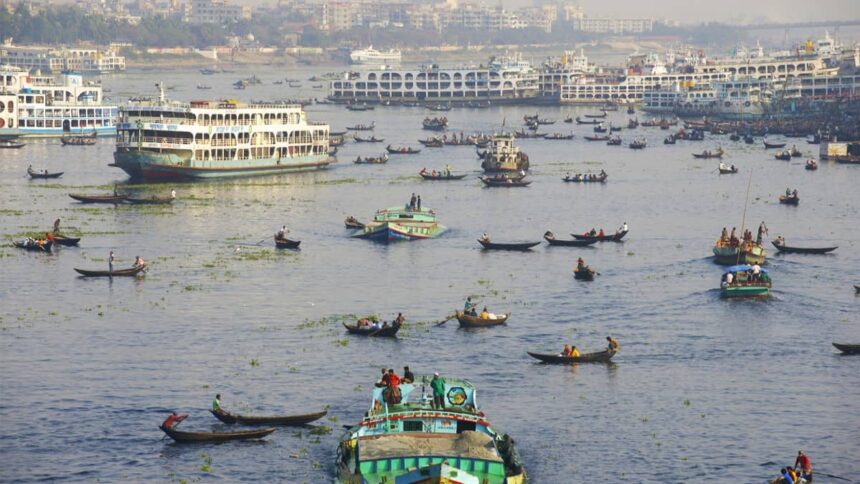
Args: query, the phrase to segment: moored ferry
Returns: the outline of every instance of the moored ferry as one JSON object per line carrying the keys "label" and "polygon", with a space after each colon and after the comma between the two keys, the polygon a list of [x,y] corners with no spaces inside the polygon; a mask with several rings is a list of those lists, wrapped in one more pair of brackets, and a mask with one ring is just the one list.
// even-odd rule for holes
{"label": "moored ferry", "polygon": [[242,104],[237,101],[198,101],[183,103],[165,100],[162,89],[159,99],[139,101],[122,107],[117,128],[117,140],[113,166],[121,168],[133,178],[149,180],[198,179],[276,174],[325,168],[335,160],[329,156],[329,124],[309,122],[305,112],[299,105],[277,104]]}
{"label": "moored ferry", "polygon": [[482,166],[485,172],[491,173],[496,172],[514,172],[527,171],[529,168],[529,157],[517,147],[514,145],[515,135],[511,134],[500,133],[493,136],[489,142],[487,151],[482,155],[483,159]]}
{"label": "moored ferry", "polygon": [[365,49],[359,49],[353,50],[350,54],[350,59],[353,64],[382,65],[386,65],[394,63],[400,63],[402,58],[401,51],[394,49],[390,49],[386,51],[381,51],[373,48],[373,46],[370,46]]}
{"label": "moored ferry", "polygon": [[345,484],[414,484],[423,483],[520,484],[525,482],[525,472],[510,436],[493,429],[478,406],[475,387],[466,380],[447,378],[441,383],[443,408],[433,407],[432,376],[419,376],[414,383],[399,383],[400,397],[391,398],[389,388],[374,388],[370,410],[358,424],[348,429],[338,446],[336,463],[338,482]]}
{"label": "moored ferry", "polygon": [[65,71],[57,80],[52,76],[31,75],[20,67],[2,66],[0,72],[0,136],[43,137],[58,137],[71,134],[115,135],[115,122],[118,107],[104,104],[102,88],[99,84],[84,81],[80,74]]}
{"label": "moored ferry", "polygon": [[416,240],[434,238],[445,232],[448,228],[438,223],[435,211],[428,209],[413,209],[407,207],[396,207],[378,210],[375,215],[373,221],[366,224],[361,232],[357,233],[352,237],[369,239],[384,242],[389,242],[405,240]]}

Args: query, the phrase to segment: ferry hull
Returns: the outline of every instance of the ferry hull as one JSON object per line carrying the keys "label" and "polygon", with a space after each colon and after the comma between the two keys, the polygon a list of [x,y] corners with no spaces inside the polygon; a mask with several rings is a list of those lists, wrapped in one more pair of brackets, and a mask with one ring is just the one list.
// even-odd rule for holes
{"label": "ferry hull", "polygon": [[114,155],[114,163],[109,165],[123,169],[133,179],[147,181],[174,181],[258,176],[282,174],[294,172],[311,171],[325,168],[336,160],[326,155],[311,156],[286,160],[282,159],[230,160],[211,162],[202,162],[190,161],[190,153],[181,151],[160,153],[135,151],[117,151]]}
{"label": "ferry hull", "polygon": [[116,136],[116,126],[107,126],[105,127],[89,128],[83,131],[65,131],[61,128],[6,128],[0,129],[0,137],[42,138],[57,138],[66,136],[90,135],[95,131],[98,137]]}
{"label": "ferry hull", "polygon": [[721,290],[721,296],[726,299],[746,298],[761,299],[769,297],[769,288],[765,286],[735,286],[731,287],[723,287]]}
{"label": "ferry hull", "polygon": [[713,251],[715,262],[722,265],[749,264],[764,264],[766,260],[766,255],[765,250],[759,247],[755,247],[750,250],[741,251],[738,258],[739,247],[714,247]]}
{"label": "ferry hull", "polygon": [[367,226],[364,231],[353,236],[354,237],[377,241],[383,243],[429,239],[439,236],[447,230],[444,226],[438,225],[427,231],[423,231],[419,232],[412,228],[401,224],[387,223],[376,226]]}

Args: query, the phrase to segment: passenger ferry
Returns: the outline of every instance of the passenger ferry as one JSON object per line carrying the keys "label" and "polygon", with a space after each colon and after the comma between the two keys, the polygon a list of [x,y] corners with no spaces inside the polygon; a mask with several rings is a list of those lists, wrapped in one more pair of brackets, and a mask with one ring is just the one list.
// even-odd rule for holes
{"label": "passenger ferry", "polygon": [[160,99],[139,101],[120,108],[116,147],[113,166],[121,168],[133,178],[148,180],[196,179],[277,174],[325,168],[335,160],[329,156],[329,124],[309,122],[301,106],[284,104],[242,104],[237,101],[198,101],[183,103],[165,100],[163,89],[160,85]]}
{"label": "passenger ferry", "polygon": [[529,157],[514,144],[515,138],[515,134],[505,133],[500,133],[492,136],[487,150],[483,155],[482,169],[486,172],[490,173],[501,172],[516,172],[527,171],[529,168]]}
{"label": "passenger ferry", "polygon": [[435,211],[428,209],[414,209],[407,207],[394,207],[378,210],[375,215],[373,221],[367,223],[361,231],[352,237],[374,240],[380,242],[387,242],[419,240],[438,237],[446,231],[446,227],[438,223]]}
{"label": "passenger ferry", "polygon": [[374,49],[371,45],[367,48],[354,50],[350,53],[350,59],[353,64],[364,65],[372,65],[381,66],[400,63],[402,58],[401,51],[394,49],[390,49],[386,51],[381,51]]}
{"label": "passenger ferry", "polygon": [[533,100],[538,94],[538,72],[517,56],[496,60],[485,66],[444,69],[434,65],[411,69],[397,69],[385,68],[353,73],[346,79],[331,81],[329,99],[344,102],[365,102],[414,101],[461,103],[476,101],[499,103],[513,103]]}
{"label": "passenger ferry", "polygon": [[414,383],[399,383],[400,398],[392,397],[388,388],[374,388],[370,408],[358,424],[349,428],[338,445],[336,461],[337,482],[344,484],[384,484],[452,483],[475,484],[521,484],[525,482],[526,475],[511,437],[492,428],[478,405],[475,387],[469,381],[447,377],[440,383],[443,388],[442,408],[436,408],[433,404],[432,376],[418,376]]}
{"label": "passenger ferry", "polygon": [[57,80],[51,76],[31,75],[21,68],[12,66],[1,66],[0,71],[0,99],[3,105],[0,111],[0,136],[43,137],[58,137],[70,134],[81,134],[114,135],[116,131],[115,122],[118,112],[117,107],[104,104],[102,88],[99,84],[85,82],[80,74],[68,72],[64,73]]}

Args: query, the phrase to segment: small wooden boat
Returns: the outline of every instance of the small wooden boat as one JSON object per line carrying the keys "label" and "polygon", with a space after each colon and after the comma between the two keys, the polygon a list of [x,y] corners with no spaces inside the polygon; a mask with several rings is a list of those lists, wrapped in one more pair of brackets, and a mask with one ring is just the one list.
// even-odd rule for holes
{"label": "small wooden boat", "polygon": [[782,195],[779,198],[779,202],[782,204],[795,205],[799,205],[799,197],[795,195],[788,196]]}
{"label": "small wooden boat", "polygon": [[575,118],[576,123],[582,125],[597,125],[602,123],[602,120],[598,119],[581,119],[580,117],[576,117],[578,118]]}
{"label": "small wooden boat", "polygon": [[461,327],[485,327],[505,324],[511,313],[507,313],[496,317],[496,319],[483,319],[479,317],[466,314],[462,311],[458,310],[455,314]]}
{"label": "small wooden boat", "polygon": [[554,354],[546,354],[530,352],[527,352],[530,356],[545,363],[556,364],[587,363],[608,363],[616,353],[616,351],[605,350],[600,352],[589,353],[583,354],[577,357],[565,356]]}
{"label": "small wooden boat", "polygon": [[70,197],[82,203],[92,204],[96,203],[119,204],[125,202],[125,196],[119,195],[89,195],[69,194]]}
{"label": "small wooden boat", "polygon": [[30,251],[41,252],[51,252],[53,244],[53,242],[49,241],[44,241],[40,244],[35,242],[31,243],[24,241],[14,241],[13,244],[15,247],[23,249]]}
{"label": "small wooden boat", "polygon": [[392,148],[390,144],[386,148],[387,152],[393,154],[416,154],[420,153],[421,149],[415,149],[410,147],[406,147]]}
{"label": "small wooden boat", "polygon": [[588,281],[593,281],[596,271],[586,267],[583,271],[578,268],[574,270],[574,275],[575,279],[579,280]]}
{"label": "small wooden boat", "polygon": [[41,171],[35,171],[30,168],[28,168],[27,172],[31,179],[53,179],[61,177],[65,172],[53,172],[53,173],[45,171],[39,172]]}
{"label": "small wooden boat", "polygon": [[628,145],[630,149],[635,149],[640,150],[646,148],[647,144],[648,143],[644,140],[634,140]]}
{"label": "small wooden boat", "polygon": [[772,243],[779,252],[790,253],[813,254],[825,254],[836,250],[839,246],[816,248],[812,248],[792,247],[780,244],[776,241],[772,241]]}
{"label": "small wooden boat", "polygon": [[287,238],[279,238],[277,234],[274,237],[276,248],[281,249],[298,249],[302,241],[291,240]]}
{"label": "small wooden boat", "polygon": [[584,114],[585,118],[597,119],[598,118],[604,118],[608,115],[607,114],[606,112],[602,112],[599,114],[594,114],[588,113],[590,114]]}
{"label": "small wooden boat", "polygon": [[574,134],[572,133],[568,135],[564,135],[560,133],[555,133],[551,134],[545,135],[543,139],[548,140],[571,140],[574,138]]}
{"label": "small wooden boat", "polygon": [[725,167],[727,168],[719,167],[718,166],[719,173],[722,174],[734,174],[739,172],[737,171],[739,171],[737,167],[732,166],[730,167]]}
{"label": "small wooden boat", "polygon": [[594,236],[586,234],[571,234],[575,239],[580,240],[608,241],[619,242],[624,238],[629,231],[622,231],[611,234],[606,234],[602,237],[596,235]]}
{"label": "small wooden boat", "polygon": [[611,139],[611,137],[607,135],[596,135],[598,136],[591,135],[584,136],[584,138],[588,141],[607,141]]}
{"label": "small wooden boat", "polygon": [[351,111],[369,111],[374,109],[374,107],[366,104],[348,104],[345,108]]}
{"label": "small wooden boat", "polygon": [[468,174],[455,175],[453,174],[447,175],[440,173],[438,173],[435,175],[425,172],[419,172],[419,174],[423,179],[428,180],[460,180],[466,177]]}
{"label": "small wooden boat", "polygon": [[304,425],[317,420],[327,415],[327,410],[313,413],[289,416],[250,416],[228,413],[230,412],[217,412],[210,410],[210,413],[223,423],[228,424],[263,425],[293,426]]}
{"label": "small wooden boat", "polygon": [[367,157],[363,158],[359,157],[353,162],[356,164],[385,164],[389,159],[388,154],[378,157]]}
{"label": "small wooden boat", "polygon": [[721,147],[719,149],[713,152],[707,150],[701,153],[693,153],[693,157],[699,159],[723,158],[724,152]]}
{"label": "small wooden boat", "polygon": [[860,354],[860,344],[849,344],[835,343],[835,342],[831,344],[844,354]]}
{"label": "small wooden boat", "polygon": [[373,136],[369,138],[363,138],[357,135],[353,137],[355,141],[361,143],[379,143],[384,141],[384,138],[377,138]]}
{"label": "small wooden boat", "polygon": [[763,141],[764,146],[766,149],[783,148],[786,146],[786,143],[773,143],[769,142],[766,140]]}
{"label": "small wooden boat", "polygon": [[610,124],[609,129],[610,132],[618,132],[622,131],[623,128],[620,126],[614,126]]}
{"label": "small wooden boat", "polygon": [[521,178],[517,179],[508,177],[479,177],[484,184],[489,187],[525,187],[531,184],[531,181],[527,181]]}
{"label": "small wooden boat", "polygon": [[426,147],[443,147],[445,142],[441,139],[437,138],[429,138],[431,139],[418,140],[419,142],[420,143]]}
{"label": "small wooden boat", "polygon": [[236,440],[241,440],[260,439],[274,432],[276,428],[270,428],[255,430],[232,432],[189,432],[170,429],[160,426],[159,428],[166,434],[178,443],[222,442]]}
{"label": "small wooden boat", "polygon": [[360,222],[352,216],[348,216],[345,220],[344,222],[347,229],[362,229],[366,226],[364,224]]}
{"label": "small wooden boat", "polygon": [[536,124],[541,125],[552,125],[556,123],[556,121],[551,119],[545,118],[539,118],[535,120]]}
{"label": "small wooden boat", "polygon": [[17,142],[13,140],[0,140],[0,149],[19,149],[25,146],[25,143],[21,142]]}
{"label": "small wooden boat", "polygon": [[484,249],[491,250],[520,251],[526,251],[540,244],[540,242],[508,243],[496,243],[483,239],[478,239],[478,242],[482,245]]}
{"label": "small wooden boat", "polygon": [[672,145],[676,144],[676,137],[671,135],[668,137],[663,140],[664,145]]}
{"label": "small wooden boat", "polygon": [[792,148],[788,150],[790,154],[793,158],[795,157],[799,157],[803,156],[803,154],[796,146],[792,146]]}
{"label": "small wooden boat", "polygon": [[143,266],[111,271],[95,270],[89,270],[77,268],[73,269],[84,277],[130,277],[135,276],[144,271],[147,266],[143,264]]}
{"label": "small wooden boat", "polygon": [[66,246],[77,246],[81,239],[79,238],[66,237],[66,236],[54,234],[54,243],[59,245]]}
{"label": "small wooden boat", "polygon": [[596,133],[607,133],[608,129],[605,127],[601,125],[598,125],[593,128],[593,132]]}
{"label": "small wooden boat", "polygon": [[790,161],[792,158],[791,154],[788,150],[784,150],[774,155],[775,159],[783,161]]}
{"label": "small wooden boat", "polygon": [[375,128],[375,122],[371,122],[369,125],[359,124],[352,126],[347,126],[346,128],[347,130],[360,131],[367,131],[374,130]]}
{"label": "small wooden boat", "polygon": [[544,235],[544,239],[548,242],[550,246],[560,246],[579,247],[588,246],[596,244],[597,240],[577,240],[579,239],[567,240],[557,239],[551,231],[547,231]]}
{"label": "small wooden boat", "polygon": [[88,146],[96,144],[96,138],[88,136],[74,136],[68,137],[64,136],[60,138],[60,140],[63,146]]}
{"label": "small wooden boat", "polygon": [[173,203],[174,199],[173,197],[155,197],[155,196],[148,198],[136,198],[125,196],[124,201],[130,204],[137,205],[167,205]]}
{"label": "small wooden boat", "polygon": [[561,179],[567,183],[605,183],[609,175],[605,173],[600,174],[590,174],[582,175],[566,176]]}
{"label": "small wooden boat", "polygon": [[344,322],[343,326],[347,329],[349,333],[363,336],[380,337],[395,337],[397,333],[402,326],[402,324],[394,324],[382,327],[378,329],[366,329],[359,326],[358,324],[350,325]]}
{"label": "small wooden boat", "polygon": [[814,160],[808,160],[805,165],[805,169],[808,170],[813,171],[818,169],[818,163]]}
{"label": "small wooden boat", "polygon": [[620,146],[623,144],[623,140],[620,137],[616,136],[608,140],[606,144],[609,146]]}

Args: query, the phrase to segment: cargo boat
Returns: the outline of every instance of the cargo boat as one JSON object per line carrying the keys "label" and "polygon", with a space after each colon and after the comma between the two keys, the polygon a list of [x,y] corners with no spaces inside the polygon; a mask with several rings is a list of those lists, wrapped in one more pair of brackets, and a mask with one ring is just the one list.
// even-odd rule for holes
{"label": "cargo boat", "polygon": [[[738,265],[725,268],[721,283],[721,297],[728,299],[744,298],[763,299],[768,298],[770,294],[771,282],[768,272],[764,269],[759,269],[759,273],[758,277],[752,275],[754,267],[750,265]],[[731,283],[727,283],[727,275],[732,274],[732,279]]]}
{"label": "cargo boat", "polygon": [[742,242],[738,245],[731,245],[726,243],[721,240],[717,240],[713,249],[715,263],[724,265],[745,264],[765,264],[767,252],[762,246],[753,242]]}
{"label": "cargo boat", "polygon": [[412,210],[407,207],[394,207],[376,211],[373,221],[367,223],[362,230],[352,237],[388,242],[406,240],[416,240],[434,238],[445,232],[447,228],[437,222],[435,211],[429,209],[419,210]]}
{"label": "cargo boat", "polygon": [[358,424],[349,428],[338,446],[336,459],[337,481],[343,484],[406,484],[429,483],[520,484],[525,482],[525,473],[511,437],[492,428],[477,403],[475,387],[469,382],[461,379],[445,378],[443,399],[444,409],[434,408],[429,376],[419,376],[414,383],[403,383],[398,386],[401,395],[398,403],[387,403],[388,388],[374,388],[370,410]]}
{"label": "cargo boat", "polygon": [[158,100],[139,101],[120,108],[120,121],[117,125],[117,140],[113,166],[121,168],[133,178],[151,181],[253,176],[322,169],[335,161],[329,154],[329,124],[309,122],[306,113],[300,105],[280,104],[242,104],[237,101],[194,101],[189,104],[165,100],[162,87]]}

